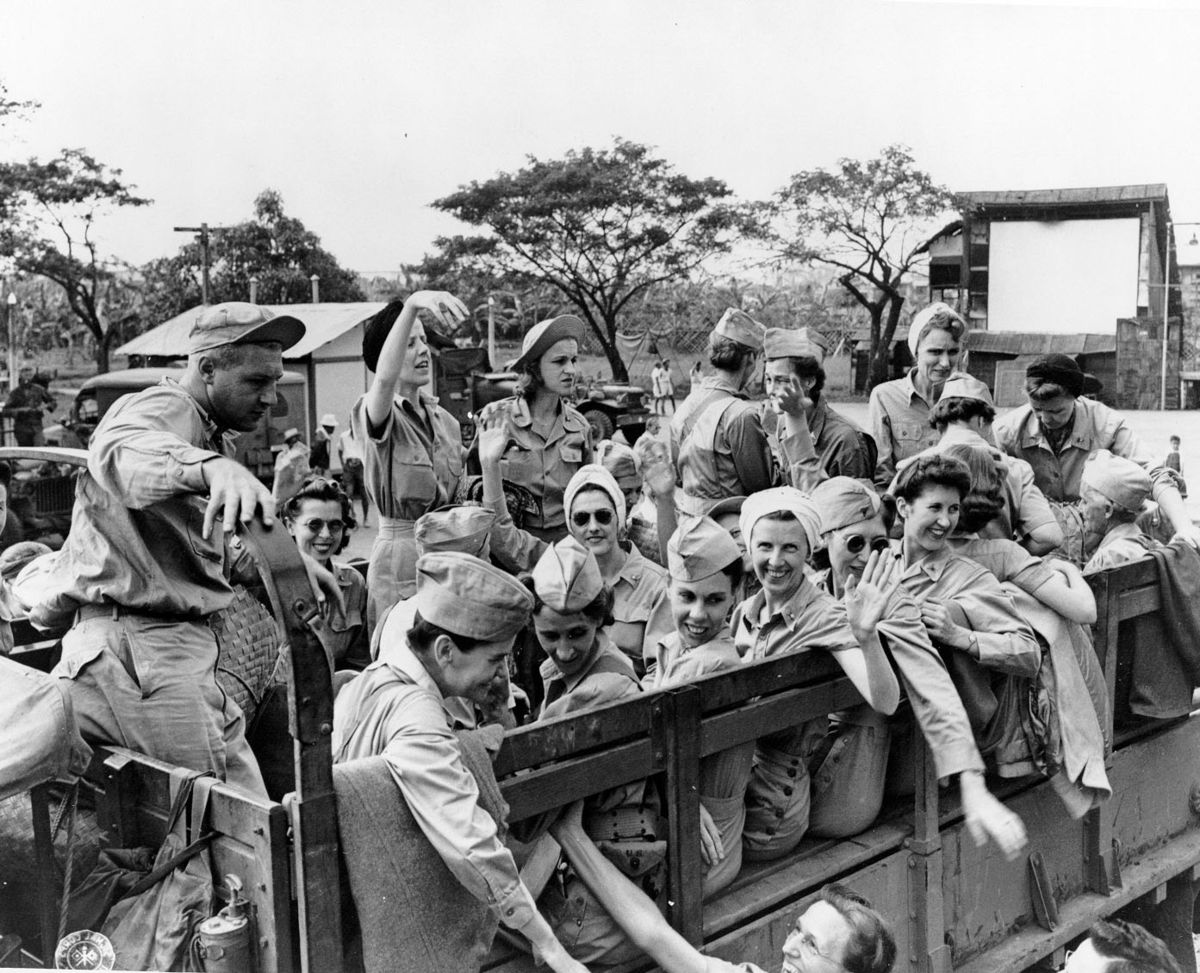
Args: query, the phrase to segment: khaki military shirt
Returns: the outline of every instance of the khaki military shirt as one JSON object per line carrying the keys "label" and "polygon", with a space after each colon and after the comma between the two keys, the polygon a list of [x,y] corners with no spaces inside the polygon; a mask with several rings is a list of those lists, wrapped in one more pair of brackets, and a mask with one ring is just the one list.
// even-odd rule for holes
{"label": "khaki military shirt", "polygon": [[1085,397],[1076,398],[1071,434],[1059,454],[1055,453],[1043,432],[1039,421],[1028,403],[995,420],[994,430],[998,446],[1007,453],[1025,460],[1033,469],[1036,484],[1050,501],[1069,502],[1079,499],[1083,467],[1090,455],[1099,449],[1109,449],[1113,454],[1134,461],[1151,475],[1155,500],[1165,491],[1176,489],[1172,473],[1154,460],[1120,414],[1100,403]]}
{"label": "khaki military shirt", "polygon": [[232,447],[197,401],[179,384],[167,378],[162,383],[118,400],[101,421],[91,439],[87,470],[79,475],[70,533],[33,615],[60,618],[82,605],[109,602],[142,612],[199,619],[228,606],[234,596],[227,577],[225,538],[218,525],[207,540],[202,535],[207,489],[202,463],[232,453]]}
{"label": "khaki military shirt", "polygon": [[519,930],[535,917],[534,901],[521,881],[512,855],[499,839],[495,821],[480,805],[477,781],[462,763],[458,742],[449,724],[439,689],[416,655],[407,646],[391,645],[387,661],[377,661],[344,687],[335,701],[332,746],[336,763],[382,754],[401,793],[420,828],[458,881],[481,901],[486,902],[506,926]]}
{"label": "khaki military shirt", "polygon": [[871,392],[869,399],[869,430],[878,450],[877,467],[873,478],[881,491],[887,488],[895,474],[898,463],[937,443],[940,434],[928,424],[933,403],[927,401],[917,390],[912,380],[915,368],[904,377],[877,385]]}

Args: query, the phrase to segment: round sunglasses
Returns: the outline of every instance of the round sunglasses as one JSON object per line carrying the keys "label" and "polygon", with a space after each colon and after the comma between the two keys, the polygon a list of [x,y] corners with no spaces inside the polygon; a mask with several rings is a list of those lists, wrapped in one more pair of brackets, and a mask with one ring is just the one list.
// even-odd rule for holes
{"label": "round sunglasses", "polygon": [[578,511],[572,514],[571,520],[576,527],[582,528],[586,527],[590,520],[594,519],[600,526],[606,527],[611,525],[615,516],[614,512],[609,509],[601,508],[593,511]]}
{"label": "round sunglasses", "polygon": [[[845,538],[845,544],[848,552],[856,555],[862,552],[868,545],[867,537],[860,534],[852,534]],[[881,552],[890,548],[890,541],[885,537],[877,536],[870,540],[869,547],[872,552]]]}

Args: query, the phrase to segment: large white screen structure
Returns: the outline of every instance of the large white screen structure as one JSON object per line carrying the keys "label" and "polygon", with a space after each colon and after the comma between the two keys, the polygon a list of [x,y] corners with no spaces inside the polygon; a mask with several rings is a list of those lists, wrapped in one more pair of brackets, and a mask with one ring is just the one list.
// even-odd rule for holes
{"label": "large white screen structure", "polygon": [[992,331],[1062,333],[1114,333],[1116,318],[1135,316],[1137,310],[1140,220],[1122,219],[992,222],[990,228],[988,306],[988,329]]}

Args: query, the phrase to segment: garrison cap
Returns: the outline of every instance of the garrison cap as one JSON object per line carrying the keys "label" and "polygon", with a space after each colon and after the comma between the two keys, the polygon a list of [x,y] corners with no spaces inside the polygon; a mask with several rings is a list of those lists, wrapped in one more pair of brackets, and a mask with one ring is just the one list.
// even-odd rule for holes
{"label": "garrison cap", "polygon": [[723,337],[748,347],[756,351],[761,351],[763,346],[765,327],[745,312],[735,308],[728,308],[724,313],[713,330],[712,335]]}
{"label": "garrison cap", "polygon": [[825,340],[818,332],[807,327],[796,329],[772,328],[766,330],[764,338],[764,350],[767,360],[788,357],[809,357],[815,359],[819,366],[823,364],[826,352]]}
{"label": "garrison cap", "polygon": [[813,489],[811,497],[819,516],[819,532],[823,534],[872,518],[881,510],[882,503],[877,493],[862,481],[839,475],[822,482]]}
{"label": "garrison cap", "polygon": [[718,573],[733,563],[741,563],[741,550],[730,534],[709,517],[685,517],[670,538],[667,550],[667,565],[671,579],[686,582],[698,582]]}
{"label": "garrison cap", "polygon": [[567,536],[546,549],[534,567],[532,577],[537,596],[550,608],[560,614],[569,614],[580,611],[595,600],[604,588],[603,579],[594,555],[574,538]]}
{"label": "garrison cap", "polygon": [[413,597],[414,606],[423,619],[451,633],[484,642],[498,642],[513,637],[527,625],[533,608],[533,597],[516,578],[476,557],[456,551],[443,551],[421,555],[416,564],[416,593]]}
{"label": "garrison cap", "polygon": [[792,487],[775,487],[751,494],[743,503],[740,518],[741,533],[747,548],[751,547],[753,526],[763,517],[774,512],[790,512],[800,523],[804,529],[810,553],[819,547],[819,516],[815,505],[809,496]]}
{"label": "garrison cap", "polygon": [[298,318],[288,315],[277,315],[267,307],[246,302],[226,302],[207,307],[199,312],[189,332],[188,354],[194,354],[233,344],[279,342],[284,351],[299,343],[305,333],[305,326]]}
{"label": "garrison cap", "polygon": [[605,440],[598,444],[596,451],[601,465],[610,473],[623,491],[640,489],[641,485],[640,461],[633,448],[610,440]]}
{"label": "garrison cap", "polygon": [[994,408],[994,401],[987,385],[975,377],[961,373],[956,373],[944,384],[940,399],[955,398],[961,398],[981,401]]}
{"label": "garrison cap", "polygon": [[1107,449],[1094,452],[1084,465],[1081,477],[1081,485],[1091,487],[1118,506],[1128,511],[1139,512],[1144,509],[1152,491],[1152,483],[1149,473],[1135,462],[1113,454]]}
{"label": "garrison cap", "polygon": [[472,555],[485,560],[489,557],[489,542],[490,532],[497,516],[490,510],[481,506],[459,505],[427,513],[418,518],[414,525],[414,539],[419,555],[440,551],[456,551]]}
{"label": "garrison cap", "polygon": [[529,363],[537,360],[555,343],[566,338],[571,338],[581,342],[585,331],[585,326],[582,320],[576,316],[567,314],[542,321],[534,325],[523,337],[521,353],[513,367],[520,369]]}

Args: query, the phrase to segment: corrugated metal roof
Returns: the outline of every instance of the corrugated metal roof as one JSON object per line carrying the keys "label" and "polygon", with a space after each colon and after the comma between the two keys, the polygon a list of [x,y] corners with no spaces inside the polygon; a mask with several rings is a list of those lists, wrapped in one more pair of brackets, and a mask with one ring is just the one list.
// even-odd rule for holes
{"label": "corrugated metal roof", "polygon": [[[359,302],[341,303],[324,302],[315,304],[264,305],[275,313],[295,316],[306,325],[305,337],[296,345],[284,353],[284,359],[291,360],[304,358],[372,316],[386,305],[382,302]],[[186,355],[189,333],[196,316],[203,308],[197,305],[117,348],[113,355],[137,355],[172,358],[180,358]]]}
{"label": "corrugated metal roof", "polygon": [[1000,332],[976,330],[967,335],[967,349],[986,353],[1019,355],[1040,355],[1056,353],[1070,355],[1116,353],[1116,335],[1092,334],[1057,334]]}
{"label": "corrugated metal roof", "polygon": [[960,194],[976,206],[1033,207],[1083,205],[1110,202],[1143,202],[1163,200],[1167,197],[1167,185],[1159,183],[1100,187],[1030,190],[980,191],[965,192]]}

